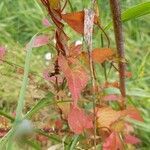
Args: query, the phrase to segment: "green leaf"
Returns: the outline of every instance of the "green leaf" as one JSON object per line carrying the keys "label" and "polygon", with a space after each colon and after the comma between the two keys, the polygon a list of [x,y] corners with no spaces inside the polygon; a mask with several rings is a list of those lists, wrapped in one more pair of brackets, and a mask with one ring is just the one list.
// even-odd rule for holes
{"label": "green leaf", "polygon": [[[141,3],[128,9],[122,13],[121,18],[122,16],[122,21],[124,22],[137,18],[145,15],[150,14],[150,2],[144,2],[146,3]],[[108,24],[104,29],[104,30],[108,30],[112,25],[112,22],[111,22],[109,23]]]}
{"label": "green leaf", "polygon": [[75,135],[73,138],[72,142],[71,140],[71,146],[70,144],[69,150],[74,150],[77,143],[79,139],[79,135]]}
{"label": "green leaf", "polygon": [[122,19],[124,22],[129,20],[133,19],[146,15],[150,13],[150,2],[145,2],[147,3],[142,3],[135,6],[126,10],[126,11],[122,13]]}

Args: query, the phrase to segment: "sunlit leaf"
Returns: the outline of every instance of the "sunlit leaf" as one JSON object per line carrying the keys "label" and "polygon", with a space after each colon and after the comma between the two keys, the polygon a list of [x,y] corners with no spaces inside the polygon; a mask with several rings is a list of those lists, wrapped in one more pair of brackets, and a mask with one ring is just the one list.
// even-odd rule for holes
{"label": "sunlit leaf", "polygon": [[[81,34],[85,33],[84,32],[84,11],[78,11],[80,12],[76,12],[64,14],[63,13],[62,17],[65,22],[67,22],[67,24],[71,27],[77,32]],[[97,22],[97,18],[95,16],[94,21],[95,24]]]}

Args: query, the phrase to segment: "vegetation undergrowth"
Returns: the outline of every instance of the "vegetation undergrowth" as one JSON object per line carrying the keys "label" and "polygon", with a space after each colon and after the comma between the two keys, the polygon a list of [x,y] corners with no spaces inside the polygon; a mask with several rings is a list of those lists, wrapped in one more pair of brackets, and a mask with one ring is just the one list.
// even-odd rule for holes
{"label": "vegetation undergrowth", "polygon": [[[79,25],[81,20],[77,15],[83,15],[83,13],[78,14],[74,13],[93,6],[88,0],[82,1],[78,1],[69,0],[66,5],[63,0],[60,7],[65,6],[62,12],[56,13],[55,10],[59,10],[60,6],[58,1],[51,1],[51,12],[42,5],[41,1],[31,0],[22,1],[16,0],[16,2],[4,0],[0,2],[0,47],[4,46],[6,50],[3,58],[0,54],[0,86],[0,113],[1,117],[0,128],[0,149],[16,149],[22,147],[25,149],[47,149],[55,146],[55,149],[90,149],[94,148],[94,142],[98,150],[99,148],[108,148],[133,149],[149,149],[150,127],[149,128],[150,118],[149,112],[150,104],[149,100],[150,96],[149,91],[149,58],[150,49],[148,48],[149,38],[149,27],[148,18],[150,3],[145,1],[138,0],[132,1],[121,1],[125,52],[125,62],[127,67],[126,74],[126,105],[127,109],[122,108],[121,102],[123,98],[118,87],[118,71],[117,64],[119,60],[116,53],[114,33],[110,8],[108,1],[102,1],[98,0],[96,5],[96,16],[100,23],[100,29],[95,22],[94,28],[92,45],[93,49],[94,72],[96,75],[96,83],[94,87],[91,86],[90,74],[88,60],[88,50],[91,51],[89,47],[91,46],[86,39],[86,35],[82,36],[80,33],[84,34],[82,29]],[[125,144],[126,134],[131,132],[132,137],[128,136],[132,143]],[[118,147],[110,144],[112,139],[116,138],[116,143]],[[63,21],[58,19],[60,14],[64,14]],[[69,22],[71,17],[76,23]],[[129,129],[125,131],[122,129],[128,126]],[[66,15],[73,12],[73,16]],[[111,48],[107,48],[109,41]],[[131,118],[126,118],[127,112],[129,112],[128,117]],[[92,131],[96,126],[96,132]],[[68,46],[69,52],[65,51]],[[93,113],[93,107],[94,105],[95,113]],[[20,97],[18,100],[18,96],[20,91]],[[80,124],[76,124],[79,120]],[[82,90],[81,97],[79,96]],[[93,105],[93,98],[95,101]]]}

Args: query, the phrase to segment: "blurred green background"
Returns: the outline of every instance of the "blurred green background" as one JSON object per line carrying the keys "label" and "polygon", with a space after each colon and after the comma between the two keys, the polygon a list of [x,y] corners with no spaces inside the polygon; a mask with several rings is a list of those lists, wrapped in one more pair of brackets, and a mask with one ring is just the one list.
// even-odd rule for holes
{"label": "blurred green background", "polygon": [[[16,65],[23,67],[25,58],[25,46],[34,34],[43,28],[42,21],[46,16],[46,12],[45,11],[37,0],[0,0],[0,45],[4,45],[7,49],[4,63],[0,65],[0,108],[8,111],[10,107],[11,111],[15,110],[17,100],[22,81],[22,75],[16,73]],[[137,125],[137,131],[138,135],[142,140],[142,144],[140,150],[148,149],[150,145],[150,130],[148,131],[150,124],[150,47],[149,49],[150,37],[149,39],[150,32],[149,15],[148,15],[123,23],[124,34],[126,55],[128,62],[127,66],[128,70],[132,72],[133,75],[131,79],[128,79],[126,84],[127,88],[128,101],[140,109],[145,122],[141,125]],[[42,72],[47,66],[44,57],[47,52],[51,51],[48,46],[44,46],[33,51],[32,61],[31,68],[32,72],[34,72],[36,80],[34,81],[37,83],[43,83]],[[105,27],[111,20],[111,16],[108,1],[104,0],[98,0],[100,8],[100,17],[102,26]],[[30,85],[28,89],[27,99],[28,105],[32,104],[33,99],[42,97],[44,93],[43,91],[36,91],[36,86]],[[73,10],[76,11],[81,10],[89,5],[90,5],[89,0],[70,0]],[[142,2],[148,2],[145,0],[121,0],[122,11]],[[81,40],[81,37],[80,37],[70,29],[65,30],[73,40]],[[112,28],[106,32],[110,38],[111,43],[111,47],[114,47],[114,36]],[[94,47],[100,46],[100,34],[96,34],[94,41]],[[71,11],[69,6],[67,6],[67,11]]]}

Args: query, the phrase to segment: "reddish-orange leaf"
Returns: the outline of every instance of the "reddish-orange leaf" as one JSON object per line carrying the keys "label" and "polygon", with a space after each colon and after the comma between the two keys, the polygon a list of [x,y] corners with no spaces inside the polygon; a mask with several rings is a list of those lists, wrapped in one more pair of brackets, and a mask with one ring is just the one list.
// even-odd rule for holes
{"label": "reddish-orange leaf", "polygon": [[114,132],[112,132],[110,136],[106,139],[103,145],[103,150],[122,150],[122,144],[120,139],[118,133]]}
{"label": "reddish-orange leaf", "polygon": [[[77,32],[81,34],[84,34],[84,11],[80,11],[78,12],[69,13],[65,14],[62,14],[62,17],[65,22],[67,22],[67,24],[71,27]],[[95,15],[94,21],[95,25],[97,22],[97,18]]]}
{"label": "reddish-orange leaf", "polygon": [[119,119],[122,115],[121,111],[116,111],[114,110],[110,107],[105,107],[101,108],[98,108],[97,111],[97,124],[99,128],[105,128],[103,129],[110,128],[110,125],[116,121],[119,120]]}
{"label": "reddish-orange leaf", "polygon": [[140,139],[132,135],[126,135],[125,138],[125,142],[128,144],[139,144],[141,142]]}
{"label": "reddish-orange leaf", "polygon": [[114,54],[112,50],[113,49],[107,48],[97,48],[92,51],[92,55],[93,61],[98,63],[102,63],[107,60],[111,58],[112,58],[113,54]]}
{"label": "reddish-orange leaf", "polygon": [[68,123],[70,128],[74,133],[79,134],[86,130],[87,129],[91,128],[93,127],[92,118],[89,116],[85,114],[83,110],[77,107],[72,106],[70,113],[68,115]]}
{"label": "reddish-orange leaf", "polygon": [[88,79],[89,79],[87,74],[83,68],[79,66],[75,68],[72,69],[68,64],[68,62],[61,54],[58,58],[58,61],[60,68],[63,72],[67,80],[68,87],[71,93],[72,97],[73,101],[74,99],[74,104],[77,104],[77,100],[79,99],[81,91],[84,89],[88,81]]}
{"label": "reddish-orange leaf", "polygon": [[143,118],[142,118],[139,110],[132,106],[128,106],[130,107],[126,107],[128,108],[124,111],[127,116],[131,118],[139,121],[143,121]]}
{"label": "reddish-orange leaf", "polygon": [[84,12],[82,11],[78,12],[64,14],[62,16],[63,20],[69,24],[71,28],[72,27],[76,32],[83,34],[84,28]]}

